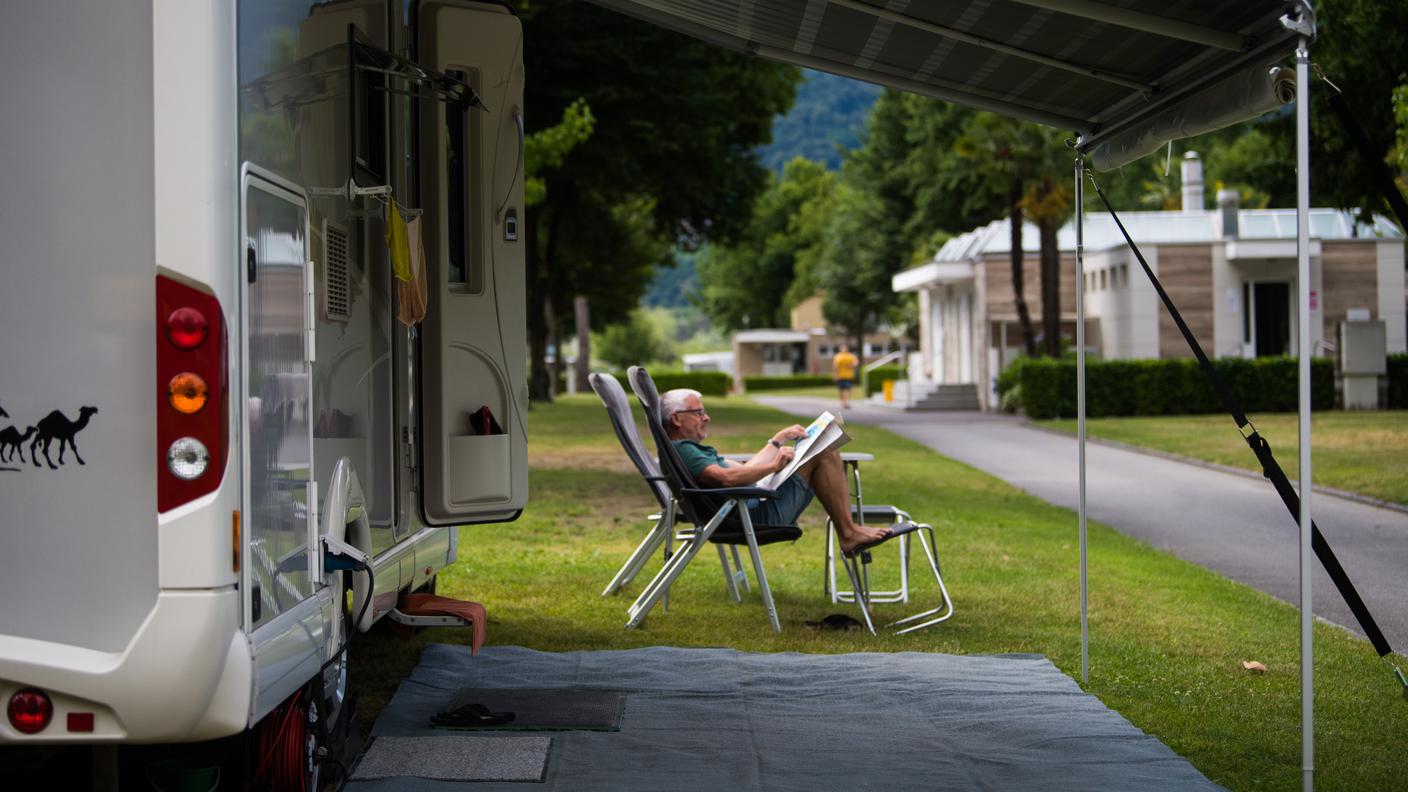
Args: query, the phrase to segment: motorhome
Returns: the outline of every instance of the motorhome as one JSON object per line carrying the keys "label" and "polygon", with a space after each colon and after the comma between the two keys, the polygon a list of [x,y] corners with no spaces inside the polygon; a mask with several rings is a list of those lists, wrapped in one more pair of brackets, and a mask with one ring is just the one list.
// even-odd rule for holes
{"label": "motorhome", "polygon": [[[221,742],[237,757],[262,738],[313,787],[322,757],[335,756],[347,681],[348,637],[397,612],[399,594],[428,587],[457,554],[457,525],[514,520],[527,501],[523,213],[522,27],[508,4],[462,0],[342,0],[335,2],[124,0],[116,3],[5,3],[0,161],[9,191],[0,201],[0,330],[0,701],[0,750],[87,745],[97,786],[117,786],[145,771],[132,763],[139,746]],[[306,737],[291,747],[269,738],[275,713]],[[258,769],[239,761],[225,773]]]}

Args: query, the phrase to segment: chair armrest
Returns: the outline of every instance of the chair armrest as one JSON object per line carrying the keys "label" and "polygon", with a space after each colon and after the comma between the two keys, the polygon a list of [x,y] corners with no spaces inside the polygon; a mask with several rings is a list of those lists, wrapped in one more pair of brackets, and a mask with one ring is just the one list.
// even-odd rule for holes
{"label": "chair armrest", "polygon": [[643,476],[644,480],[650,481],[667,482],[666,477],[662,476]]}
{"label": "chair armrest", "polygon": [[727,487],[725,488],[700,488],[694,489],[686,488],[681,490],[681,494],[686,496],[703,495],[721,496],[728,498],[747,498],[774,499],[778,496],[776,490],[758,487]]}

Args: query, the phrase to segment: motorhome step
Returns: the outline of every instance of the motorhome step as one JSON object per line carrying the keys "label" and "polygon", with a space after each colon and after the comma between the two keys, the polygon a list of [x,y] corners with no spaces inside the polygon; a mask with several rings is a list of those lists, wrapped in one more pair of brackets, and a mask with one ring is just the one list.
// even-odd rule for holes
{"label": "motorhome step", "polygon": [[398,609],[394,609],[386,614],[388,618],[397,623],[411,627],[439,627],[448,626],[455,627],[468,626],[470,622],[457,616],[443,615],[412,615],[404,613]]}

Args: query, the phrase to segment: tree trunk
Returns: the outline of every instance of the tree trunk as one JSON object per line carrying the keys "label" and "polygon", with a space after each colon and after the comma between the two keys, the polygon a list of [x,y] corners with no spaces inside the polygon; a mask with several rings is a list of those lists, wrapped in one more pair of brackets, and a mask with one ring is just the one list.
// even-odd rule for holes
{"label": "tree trunk", "polygon": [[541,309],[543,297],[546,293],[545,263],[541,254],[541,238],[540,234],[542,210],[530,208],[527,212],[524,242],[527,246],[526,255],[527,315],[529,342],[529,384],[530,406],[533,401],[551,402],[552,398],[552,385],[546,362],[548,339],[548,328],[545,312]]}
{"label": "tree trunk", "polygon": [[562,372],[562,350],[556,308],[550,292],[544,294],[543,307],[544,320],[548,330],[547,340],[549,348],[553,351],[551,364],[548,369],[549,379],[549,400],[556,396],[559,376]]}
{"label": "tree trunk", "polygon": [[1061,356],[1060,317],[1061,313],[1060,296],[1060,255],[1057,239],[1057,226],[1054,218],[1044,218],[1039,222],[1040,238],[1041,284],[1042,300],[1044,344],[1046,354],[1052,357]]}
{"label": "tree trunk", "polygon": [[580,393],[590,391],[590,384],[588,378],[590,371],[591,345],[590,338],[590,311],[588,298],[583,295],[575,295],[574,300],[574,311],[578,352],[575,368],[575,390]]}
{"label": "tree trunk", "polygon": [[1024,298],[1024,253],[1022,243],[1023,212],[1021,205],[1023,194],[1021,179],[1013,178],[1009,187],[1010,256],[1014,297],[1020,326],[1027,355],[1035,358],[1038,354],[1034,332],[1028,308]]}

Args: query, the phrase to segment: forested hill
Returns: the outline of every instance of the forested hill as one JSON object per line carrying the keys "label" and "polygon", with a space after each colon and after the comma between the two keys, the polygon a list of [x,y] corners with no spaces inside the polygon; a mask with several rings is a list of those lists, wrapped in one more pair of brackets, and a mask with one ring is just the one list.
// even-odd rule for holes
{"label": "forested hill", "polygon": [[796,102],[787,114],[779,116],[773,124],[773,142],[759,151],[763,165],[776,173],[780,173],[785,163],[798,155],[821,163],[831,170],[838,170],[842,158],[837,146],[847,150],[857,146],[859,137],[871,108],[882,89],[871,84],[812,70],[804,70],[804,81],[798,88]]}

